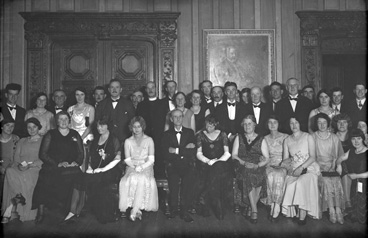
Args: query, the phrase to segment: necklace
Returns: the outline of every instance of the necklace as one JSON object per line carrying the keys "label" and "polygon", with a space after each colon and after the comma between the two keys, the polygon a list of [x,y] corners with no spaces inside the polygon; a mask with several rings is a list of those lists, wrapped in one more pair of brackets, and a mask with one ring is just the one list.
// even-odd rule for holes
{"label": "necklace", "polygon": [[329,138],[330,134],[330,132],[327,132],[326,136],[321,135],[319,131],[318,130],[316,134],[317,136],[317,137],[324,140],[325,139]]}
{"label": "necklace", "polygon": [[358,152],[358,149],[355,149],[355,153],[358,154],[362,153],[365,149],[365,148],[363,145],[362,147]]}
{"label": "necklace", "polygon": [[8,136],[10,137],[6,139],[2,136],[4,135],[1,135],[0,140],[0,142],[5,143],[9,142],[12,138],[12,136]]}
{"label": "necklace", "polygon": [[252,135],[245,134],[245,135],[247,139],[248,144],[249,144],[253,141],[256,136],[256,134],[254,133],[250,134]]}

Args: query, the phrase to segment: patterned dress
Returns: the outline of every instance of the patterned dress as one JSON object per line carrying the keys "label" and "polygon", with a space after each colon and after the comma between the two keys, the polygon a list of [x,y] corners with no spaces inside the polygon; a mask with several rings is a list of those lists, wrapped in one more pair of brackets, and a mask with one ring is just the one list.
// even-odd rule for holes
{"label": "patterned dress", "polygon": [[[120,196],[119,203],[119,207],[122,212],[125,212],[128,207],[131,207],[136,210],[154,211],[158,211],[158,194],[156,182],[154,177],[153,164],[152,164],[139,173],[134,170],[136,169],[127,166],[125,176],[120,180],[119,191]],[[132,163],[135,165],[142,165],[147,161],[148,157],[149,148],[149,144],[153,144],[152,138],[145,135],[140,145],[138,145],[133,137],[128,138],[125,142],[129,149],[132,159]]]}
{"label": "patterned dress", "polygon": [[[319,164],[322,175],[319,180],[320,193],[322,197],[322,211],[326,211],[330,207],[338,207],[344,209],[345,205],[345,201],[341,179],[339,175],[336,171],[336,160],[344,153],[343,148],[339,139],[335,134],[330,134],[325,138],[320,137],[318,133],[316,132],[312,135],[316,143],[316,162]],[[328,175],[332,173],[330,172],[336,173],[333,175]]]}
{"label": "patterned dress", "polygon": [[[261,187],[260,198],[263,198],[267,196],[266,189],[266,181],[265,166],[257,169],[249,169],[239,163],[235,163],[235,173],[237,181],[237,186],[235,186],[235,204],[242,206],[246,206],[250,205],[248,196],[250,192],[253,188]],[[255,163],[256,164],[260,162],[262,157],[261,146],[263,137],[258,135],[249,145],[244,134],[239,134],[239,142],[238,157],[245,162]]]}
{"label": "patterned dress", "polygon": [[[90,112],[91,108],[93,108],[90,104],[86,104],[82,111],[80,111],[80,112],[75,109],[77,105],[74,105],[68,108],[68,112],[71,117],[70,128],[75,130],[80,134],[78,135],[82,136],[89,125],[89,120]],[[87,140],[93,141],[93,135],[91,132],[87,137],[83,139],[84,144],[85,142],[86,144]]]}
{"label": "patterned dress", "polygon": [[281,204],[283,196],[284,184],[285,179],[287,172],[286,168],[278,167],[282,161],[283,145],[284,139],[289,135],[281,133],[281,135],[274,139],[269,135],[265,136],[264,139],[266,143],[268,148],[270,161],[266,167],[267,185],[267,198],[265,204],[270,205],[273,203]]}

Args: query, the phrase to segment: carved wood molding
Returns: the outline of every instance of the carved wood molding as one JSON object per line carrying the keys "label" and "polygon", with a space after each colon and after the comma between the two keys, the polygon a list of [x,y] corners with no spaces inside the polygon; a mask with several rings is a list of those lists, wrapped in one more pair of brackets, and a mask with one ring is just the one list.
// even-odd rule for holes
{"label": "carved wood molding", "polygon": [[322,74],[321,76],[322,66],[322,53],[335,54],[343,54],[366,53],[367,47],[366,33],[367,25],[367,17],[365,11],[298,11],[296,13],[300,20],[301,49],[302,57],[302,82],[304,85],[309,84],[313,85],[318,90],[320,89]]}

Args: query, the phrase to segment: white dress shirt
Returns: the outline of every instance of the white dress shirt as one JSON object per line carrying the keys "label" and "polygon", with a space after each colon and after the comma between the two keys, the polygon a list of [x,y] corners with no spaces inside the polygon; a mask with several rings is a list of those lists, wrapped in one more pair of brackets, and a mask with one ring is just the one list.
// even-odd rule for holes
{"label": "white dress shirt", "polygon": [[261,104],[259,103],[257,104],[253,104],[253,107],[254,115],[256,119],[256,123],[259,124],[260,112],[260,107],[254,107],[254,105],[258,106]]}
{"label": "white dress shirt", "polygon": [[[294,112],[295,112],[296,104],[297,106],[297,101],[295,100],[291,100],[289,99],[290,102]],[[290,98],[296,98],[297,99],[298,98],[298,94],[294,96],[289,95]]]}
{"label": "white dress shirt", "polygon": [[[230,120],[234,120],[235,118],[236,106],[230,106],[227,104],[228,113],[229,117]],[[232,102],[231,102],[228,100],[227,99],[227,103],[234,103],[235,105],[236,101],[235,100]]]}

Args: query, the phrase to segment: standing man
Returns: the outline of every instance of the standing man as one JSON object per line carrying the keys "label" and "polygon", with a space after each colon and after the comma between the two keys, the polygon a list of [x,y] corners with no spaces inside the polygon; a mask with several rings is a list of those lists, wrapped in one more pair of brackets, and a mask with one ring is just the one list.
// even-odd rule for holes
{"label": "standing man", "polygon": [[280,122],[280,131],[284,133],[290,134],[292,133],[290,128],[289,121],[291,117],[295,117],[300,124],[300,130],[305,131],[303,132],[308,132],[308,122],[309,114],[313,107],[312,102],[307,98],[303,96],[298,95],[299,85],[300,87],[299,80],[295,78],[289,78],[286,83],[288,93],[288,97],[282,99],[277,103],[275,113],[278,117]]}
{"label": "standing man", "polygon": [[340,87],[333,87],[331,91],[332,99],[332,103],[331,103],[332,108],[341,113],[347,113],[347,105],[343,102],[344,96],[342,90]]}
{"label": "standing man", "polygon": [[271,100],[269,104],[269,105],[272,109],[273,114],[275,111],[276,105],[282,98],[282,96],[284,92],[282,88],[282,85],[278,82],[275,81],[271,83],[270,88],[270,92]]}
{"label": "standing man", "polygon": [[214,114],[217,107],[223,103],[224,90],[223,89],[221,86],[216,86],[212,88],[211,93],[213,100],[209,105],[209,109],[211,114]]}
{"label": "standing man", "polygon": [[355,86],[353,91],[355,95],[355,98],[350,101],[348,105],[348,114],[352,120],[353,126],[355,128],[356,128],[359,121],[367,121],[367,108],[366,95],[367,91],[365,82],[361,81],[355,82]]}
{"label": "standing man", "polygon": [[25,128],[24,121],[26,112],[24,108],[20,107],[17,103],[18,97],[21,90],[21,85],[15,83],[11,83],[6,86],[5,91],[6,103],[2,105],[0,116],[1,121],[5,119],[12,121],[14,120],[15,122],[15,128],[14,126],[13,134],[14,134],[20,137],[25,137],[27,134]]}
{"label": "standing man", "polygon": [[167,113],[175,108],[175,106],[173,103],[173,97],[176,92],[177,87],[177,83],[176,82],[171,80],[166,82],[164,87],[166,98],[165,96],[162,100],[161,98],[161,103],[164,109],[165,117]]}
{"label": "standing man", "polygon": [[138,104],[144,100],[144,96],[142,91],[138,89],[136,90],[135,90],[132,94],[130,98],[132,102],[135,109],[137,109]]}
{"label": "standing man", "polygon": [[128,127],[130,120],[135,116],[135,111],[133,105],[130,101],[125,99],[120,95],[122,91],[121,82],[117,79],[112,79],[109,84],[109,88],[108,89],[111,97],[106,98],[98,104],[98,106],[96,109],[96,122],[104,117],[108,117],[109,124],[109,128],[110,132],[114,134],[118,138],[121,143],[123,143],[127,137],[131,134]]}
{"label": "standing man", "polygon": [[310,100],[312,103],[313,108],[311,109],[317,108],[319,106],[317,102],[316,103],[315,91],[314,87],[310,85],[307,85],[302,88],[302,95]]}
{"label": "standing man", "polygon": [[195,146],[196,141],[193,130],[186,128],[182,126],[183,118],[183,111],[175,109],[171,112],[170,119],[175,126],[164,132],[161,145],[167,167],[168,181],[170,192],[171,213],[169,218],[173,218],[178,215],[179,193],[180,191],[180,217],[186,222],[194,222],[188,211],[193,202],[195,192],[193,190],[196,186],[195,169],[194,164],[196,159],[195,155],[196,151]]}
{"label": "standing man", "polygon": [[49,108],[47,109],[55,115],[59,112],[64,111],[66,112],[68,108],[66,104],[66,101],[67,97],[65,91],[64,91],[61,89],[56,89],[53,93],[52,100],[53,102]]}
{"label": "standing man", "polygon": [[157,96],[156,87],[155,83],[150,81],[146,85],[145,90],[148,96],[148,98],[139,103],[136,111],[137,116],[143,117],[146,123],[146,128],[145,133],[153,138],[155,146],[155,162],[154,167],[155,171],[155,175],[157,178],[165,176],[165,171],[164,162],[161,154],[161,150],[160,143],[161,145],[161,140],[164,130],[166,114],[163,110],[161,106],[160,101]]}
{"label": "standing man", "polygon": [[94,103],[93,105],[96,109],[98,105],[102,100],[104,100],[106,96],[105,88],[101,86],[97,86],[94,88],[93,95]]}
{"label": "standing man", "polygon": [[236,101],[237,88],[237,84],[233,82],[227,82],[225,89],[225,93],[227,97],[227,101],[221,104],[216,108],[215,113],[215,117],[219,121],[219,125],[224,131],[228,136],[230,142],[232,143],[237,133],[241,131],[241,122],[244,117],[250,112],[246,108]]}
{"label": "standing man", "polygon": [[199,86],[200,86],[200,89],[203,93],[205,101],[204,99],[202,102],[202,103],[205,107],[207,104],[207,106],[213,101],[211,97],[212,82],[208,80],[205,80],[201,82]]}
{"label": "standing man", "polygon": [[266,123],[272,113],[272,109],[269,104],[268,104],[261,102],[262,94],[261,88],[259,87],[254,87],[252,88],[251,89],[251,103],[247,104],[246,105],[246,111],[248,111],[255,116],[257,125],[256,124],[255,132],[263,136],[267,134],[268,130]]}

